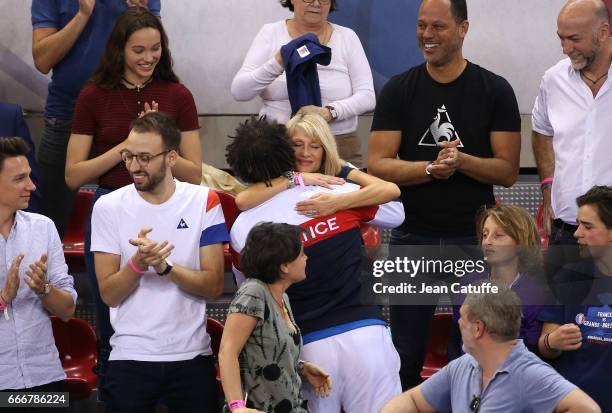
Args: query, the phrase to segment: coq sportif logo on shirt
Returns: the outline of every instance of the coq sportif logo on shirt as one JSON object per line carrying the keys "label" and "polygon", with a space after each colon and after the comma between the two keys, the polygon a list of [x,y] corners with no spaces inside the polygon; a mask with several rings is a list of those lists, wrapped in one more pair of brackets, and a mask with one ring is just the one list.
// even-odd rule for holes
{"label": "coq sportif logo on shirt", "polygon": [[459,140],[459,144],[458,147],[464,147],[464,146],[455,127],[452,123],[450,116],[444,104],[438,110],[432,122],[429,127],[424,133],[418,145],[421,146],[437,146],[438,142]]}
{"label": "coq sportif logo on shirt", "polygon": [[189,228],[187,224],[183,218],[181,218],[179,224],[177,225],[177,229],[185,229]]}

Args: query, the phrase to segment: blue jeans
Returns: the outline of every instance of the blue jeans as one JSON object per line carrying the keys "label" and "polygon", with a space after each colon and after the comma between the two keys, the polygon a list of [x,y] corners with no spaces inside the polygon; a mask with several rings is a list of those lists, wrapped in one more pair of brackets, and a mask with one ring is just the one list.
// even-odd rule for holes
{"label": "blue jeans", "polygon": [[[405,306],[390,306],[390,314],[391,330],[393,342],[400,356],[401,363],[400,376],[403,392],[422,383],[421,374],[427,350],[427,345],[430,334],[432,320],[436,309],[436,305],[407,305]],[[390,245],[429,245],[442,247],[453,245],[477,245],[477,236],[444,237],[434,234],[422,234],[406,233],[397,229],[392,231]]]}
{"label": "blue jeans", "polygon": [[53,221],[61,239],[65,233],[75,197],[75,193],[66,186],[65,179],[65,172],[67,145],[70,137],[72,120],[68,119],[51,118],[45,117],[44,122],[45,128],[38,152],[38,161],[40,173],[40,180],[43,204],[42,213]]}
{"label": "blue jeans", "polygon": [[91,222],[93,207],[98,199],[103,195],[112,192],[109,188],[98,188],[94,195],[85,230],[85,263],[87,270],[90,286],[96,307],[96,316],[98,331],[98,362],[96,370],[98,377],[98,399],[105,402],[106,396],[106,375],[108,360],[111,350],[110,339],[114,333],[113,329],[110,322],[109,312],[109,308],[102,300],[96,275],[94,260],[94,256],[91,250]]}

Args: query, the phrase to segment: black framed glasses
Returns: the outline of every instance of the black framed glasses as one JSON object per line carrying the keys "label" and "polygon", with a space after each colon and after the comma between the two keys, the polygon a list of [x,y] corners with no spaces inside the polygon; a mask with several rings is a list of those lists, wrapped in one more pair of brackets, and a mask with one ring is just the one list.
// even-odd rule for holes
{"label": "black framed glasses", "polygon": [[140,166],[145,167],[148,165],[151,160],[161,155],[167,154],[171,150],[166,150],[154,155],[148,154],[147,153],[135,154],[131,153],[128,149],[123,149],[120,153],[121,158],[125,164],[129,164],[135,157]]}
{"label": "black framed glasses", "polygon": [[475,395],[473,395],[473,397],[470,403],[469,407],[471,412],[477,413],[479,409],[481,402],[481,398]]}
{"label": "black framed glasses", "polygon": [[[329,5],[331,1],[332,0],[318,0],[320,4],[325,5]],[[305,3],[310,4],[314,2],[314,0],[301,0]]]}

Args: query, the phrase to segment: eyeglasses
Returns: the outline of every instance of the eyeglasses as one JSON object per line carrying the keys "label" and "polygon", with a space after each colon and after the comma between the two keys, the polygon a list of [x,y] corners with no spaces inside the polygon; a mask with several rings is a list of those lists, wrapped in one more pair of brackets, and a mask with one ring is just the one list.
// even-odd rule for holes
{"label": "eyeglasses", "polygon": [[473,395],[473,397],[471,401],[469,406],[471,412],[478,412],[481,402],[481,398],[475,395]]}
{"label": "eyeglasses", "polygon": [[147,153],[141,154],[134,154],[127,150],[126,148],[119,152],[124,163],[129,164],[135,157],[140,166],[145,167],[148,165],[151,160],[161,155],[167,154],[170,150],[166,150],[154,155],[148,154]]}
{"label": "eyeglasses", "polygon": [[[318,0],[321,5],[329,5],[331,1],[332,0]],[[305,3],[310,4],[314,2],[314,0],[301,0]]]}

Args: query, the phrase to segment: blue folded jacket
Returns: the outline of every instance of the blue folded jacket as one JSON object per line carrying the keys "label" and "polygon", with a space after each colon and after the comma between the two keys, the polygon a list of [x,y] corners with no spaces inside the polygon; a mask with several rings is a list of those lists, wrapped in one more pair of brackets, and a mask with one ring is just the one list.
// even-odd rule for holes
{"label": "blue folded jacket", "polygon": [[308,105],[322,106],[321,95],[317,68],[317,64],[325,66],[329,65],[331,60],[331,48],[320,44],[317,36],[312,33],[308,33],[293,40],[287,44],[281,47],[281,54],[285,68],[286,73],[288,94],[293,116],[301,107]]}

